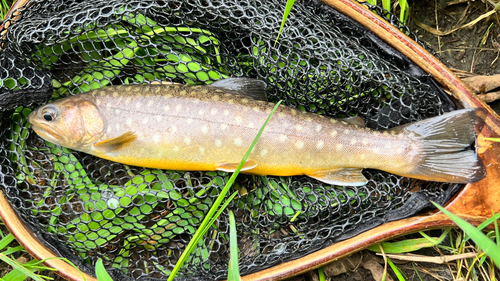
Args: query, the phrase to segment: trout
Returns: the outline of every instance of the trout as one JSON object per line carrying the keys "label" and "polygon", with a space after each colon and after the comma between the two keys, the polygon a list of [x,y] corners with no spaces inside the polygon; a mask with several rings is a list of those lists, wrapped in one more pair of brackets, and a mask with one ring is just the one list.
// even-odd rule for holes
{"label": "trout", "polygon": [[[41,107],[30,114],[29,119],[35,132],[47,141],[116,162],[143,167],[174,170],[209,170],[234,171],[243,157],[274,105],[264,100],[266,83],[248,78],[228,78],[207,86],[187,85],[126,85],[109,87],[61,99]],[[480,159],[471,146],[475,139],[475,126],[483,122],[472,109],[458,110],[425,120],[381,131],[366,128],[361,118],[334,119],[280,105],[271,119],[243,167],[242,172],[251,174],[285,176],[306,175],[326,183],[355,186],[365,185],[367,180],[362,173],[362,168],[373,168],[408,177],[432,181],[459,183],[475,182],[485,177],[485,169]]]}

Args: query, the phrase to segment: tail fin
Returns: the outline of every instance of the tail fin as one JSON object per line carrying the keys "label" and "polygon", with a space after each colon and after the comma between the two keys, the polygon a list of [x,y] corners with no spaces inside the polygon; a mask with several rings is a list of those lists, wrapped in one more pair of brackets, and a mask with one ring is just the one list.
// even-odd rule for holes
{"label": "tail fin", "polygon": [[476,135],[475,130],[479,131],[485,122],[479,117],[483,112],[478,109],[463,109],[444,114],[433,118],[410,124],[397,127],[392,130],[405,132],[405,135],[412,135],[417,138],[422,145],[422,151],[418,163],[414,163],[414,169],[404,176],[432,181],[459,183],[470,183],[478,181],[484,178],[486,174],[486,170],[481,160],[475,151],[471,149],[471,145],[475,140]]}

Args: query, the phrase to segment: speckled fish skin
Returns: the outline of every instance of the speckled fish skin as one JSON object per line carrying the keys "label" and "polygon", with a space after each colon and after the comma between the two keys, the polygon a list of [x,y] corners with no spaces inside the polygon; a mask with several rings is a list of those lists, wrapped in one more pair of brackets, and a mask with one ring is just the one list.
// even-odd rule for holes
{"label": "speckled fish skin", "polygon": [[[44,106],[30,115],[30,121],[38,134],[49,141],[120,163],[144,167],[175,170],[230,170],[239,163],[262,125],[275,105],[269,102],[251,99],[217,87],[176,85],[131,85],[104,88],[57,101],[48,106],[57,109],[57,119],[51,122],[43,121]],[[378,131],[351,124],[340,119],[334,119],[281,106],[274,114],[249,157],[245,172],[258,175],[276,175],[280,176],[307,175],[332,184],[362,185],[367,182],[361,173],[361,168],[374,168],[401,175],[431,180],[458,182],[477,181],[484,176],[484,168],[477,155],[473,156],[473,171],[464,176],[440,177],[438,173],[422,174],[416,167],[422,160],[422,154],[427,153],[422,141],[415,133],[401,128],[385,131]],[[133,136],[117,149],[108,149],[101,142],[126,135]]]}

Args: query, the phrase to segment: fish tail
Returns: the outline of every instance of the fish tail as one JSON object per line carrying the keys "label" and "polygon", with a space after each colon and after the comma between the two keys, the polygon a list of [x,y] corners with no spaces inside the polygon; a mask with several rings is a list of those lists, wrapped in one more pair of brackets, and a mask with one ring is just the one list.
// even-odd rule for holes
{"label": "fish tail", "polygon": [[482,179],[486,176],[486,171],[482,161],[471,145],[476,140],[476,132],[482,128],[484,121],[479,115],[483,115],[484,111],[477,109],[463,109],[443,114],[443,115],[418,122],[398,127],[393,129],[397,131],[402,130],[405,135],[409,136],[419,144],[418,156],[412,161],[410,170],[404,173],[396,173],[401,175],[424,180],[457,183],[471,183],[476,182]]}

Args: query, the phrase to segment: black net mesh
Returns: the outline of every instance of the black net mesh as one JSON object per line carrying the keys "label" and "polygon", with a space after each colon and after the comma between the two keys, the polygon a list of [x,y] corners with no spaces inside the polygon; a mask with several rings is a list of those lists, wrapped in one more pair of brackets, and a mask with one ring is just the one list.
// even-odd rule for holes
{"label": "black net mesh", "polygon": [[[190,172],[157,170],[126,166],[67,149],[42,140],[30,128],[27,117],[33,108],[48,101],[102,87],[124,84],[171,82],[187,84],[207,84],[229,76],[247,76],[267,81],[269,100],[283,100],[287,106],[338,118],[356,115],[365,119],[368,127],[382,129],[435,116],[451,109],[454,105],[426,74],[409,60],[348,18],[317,1],[301,1],[296,3],[278,42],[274,45],[284,9],[284,1],[124,1],[114,0],[98,1],[36,0],[29,3],[15,23],[0,29],[0,117],[0,182],[4,193],[23,219],[63,255],[78,257],[82,263],[92,265],[100,256],[107,267],[135,279],[147,277],[163,278],[167,276],[230,175],[224,172]],[[427,199],[447,200],[460,186],[409,179],[376,170],[364,170],[369,183],[359,188],[326,185],[306,177],[269,177],[240,175],[234,188],[239,194],[228,208],[236,214],[240,257],[240,272],[244,275],[299,257],[385,222],[410,216],[428,206]],[[225,212],[197,246],[180,275],[218,279],[226,277],[229,254],[227,212]]]}

